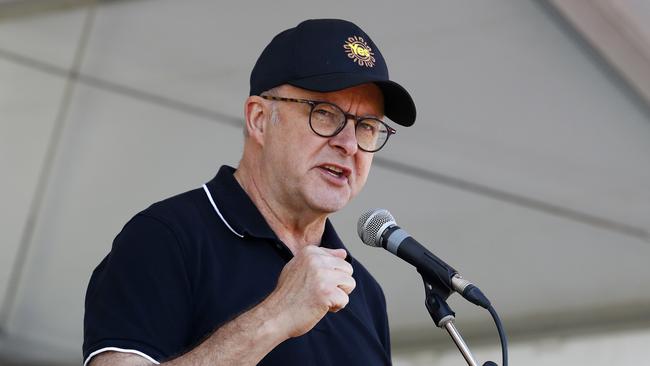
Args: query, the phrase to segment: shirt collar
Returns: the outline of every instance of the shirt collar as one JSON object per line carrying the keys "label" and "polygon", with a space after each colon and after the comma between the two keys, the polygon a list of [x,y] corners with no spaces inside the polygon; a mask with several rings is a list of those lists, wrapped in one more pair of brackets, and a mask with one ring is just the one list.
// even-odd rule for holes
{"label": "shirt collar", "polygon": [[277,237],[250,198],[240,185],[234,176],[235,168],[225,165],[219,169],[216,177],[206,184],[225,223],[229,226],[236,232],[245,236],[249,236],[272,239],[277,239]]}
{"label": "shirt collar", "polygon": [[[218,210],[225,224],[237,233],[242,235],[275,240],[279,240],[277,236],[270,227],[248,195],[241,186],[234,176],[235,168],[225,165],[219,169],[216,176],[206,184]],[[346,249],[343,243],[334,228],[329,219],[326,220],[323,236],[321,239],[321,246],[326,248],[335,249]],[[348,251],[348,260],[352,261]]]}

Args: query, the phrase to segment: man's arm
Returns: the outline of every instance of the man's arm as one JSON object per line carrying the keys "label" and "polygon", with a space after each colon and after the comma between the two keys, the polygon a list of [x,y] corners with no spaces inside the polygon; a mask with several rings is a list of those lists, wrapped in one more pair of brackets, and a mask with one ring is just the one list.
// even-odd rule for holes
{"label": "man's arm", "polygon": [[[334,250],[308,245],[286,264],[281,273],[275,290],[258,305],[219,328],[198,346],[181,356],[163,364],[168,366],[205,365],[256,365],[267,354],[286,339],[299,336],[311,330],[328,311],[336,312],[346,306],[349,300],[348,296],[356,285],[352,275],[352,266],[344,260],[346,253],[343,249]],[[139,366],[152,364],[147,360],[137,355],[112,352],[106,352],[94,357],[89,366]]]}
{"label": "man's arm", "polygon": [[[272,316],[268,312],[268,306],[263,302],[221,327],[197,347],[185,354],[173,360],[164,363],[164,365],[174,366],[191,365],[228,365],[232,364],[255,365],[269,352],[284,339],[279,328],[273,325]],[[133,354],[114,352],[105,352],[93,358],[91,366],[138,366],[153,365],[150,361],[140,356]]]}

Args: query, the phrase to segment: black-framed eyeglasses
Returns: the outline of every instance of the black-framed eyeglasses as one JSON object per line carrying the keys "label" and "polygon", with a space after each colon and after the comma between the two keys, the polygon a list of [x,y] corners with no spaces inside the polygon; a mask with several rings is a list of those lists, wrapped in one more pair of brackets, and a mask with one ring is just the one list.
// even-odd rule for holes
{"label": "black-framed eyeglasses", "polygon": [[358,146],[362,150],[368,152],[375,152],[380,150],[386,143],[391,134],[395,134],[396,130],[387,125],[384,121],[373,117],[361,117],[346,113],[339,107],[332,103],[321,101],[317,101],[302,99],[278,97],[266,95],[261,95],[263,99],[278,101],[302,103],[310,105],[309,124],[313,132],[322,137],[333,137],[342,131],[347,123],[348,119],[353,119],[355,122],[355,134]]}

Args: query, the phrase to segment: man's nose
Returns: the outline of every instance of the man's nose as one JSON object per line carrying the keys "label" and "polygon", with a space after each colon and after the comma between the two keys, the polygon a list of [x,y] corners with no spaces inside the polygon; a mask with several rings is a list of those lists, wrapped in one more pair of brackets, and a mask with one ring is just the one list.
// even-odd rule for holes
{"label": "man's nose", "polygon": [[358,148],[358,143],[356,137],[356,122],[354,118],[350,116],[346,116],[346,124],[342,130],[336,135],[330,138],[330,145],[336,148],[342,150],[340,151],[346,155],[353,155],[357,152]]}

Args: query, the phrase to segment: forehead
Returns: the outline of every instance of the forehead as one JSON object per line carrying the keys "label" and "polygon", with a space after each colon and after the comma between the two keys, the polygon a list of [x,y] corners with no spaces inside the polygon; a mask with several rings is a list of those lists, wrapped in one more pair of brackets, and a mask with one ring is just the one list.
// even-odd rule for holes
{"label": "forehead", "polygon": [[332,92],[322,92],[312,91],[295,87],[290,85],[281,85],[280,91],[285,94],[300,98],[321,101],[326,101],[336,104],[346,111],[353,109],[358,110],[357,114],[361,113],[366,114],[383,115],[383,94],[378,86],[372,83],[368,83]]}

